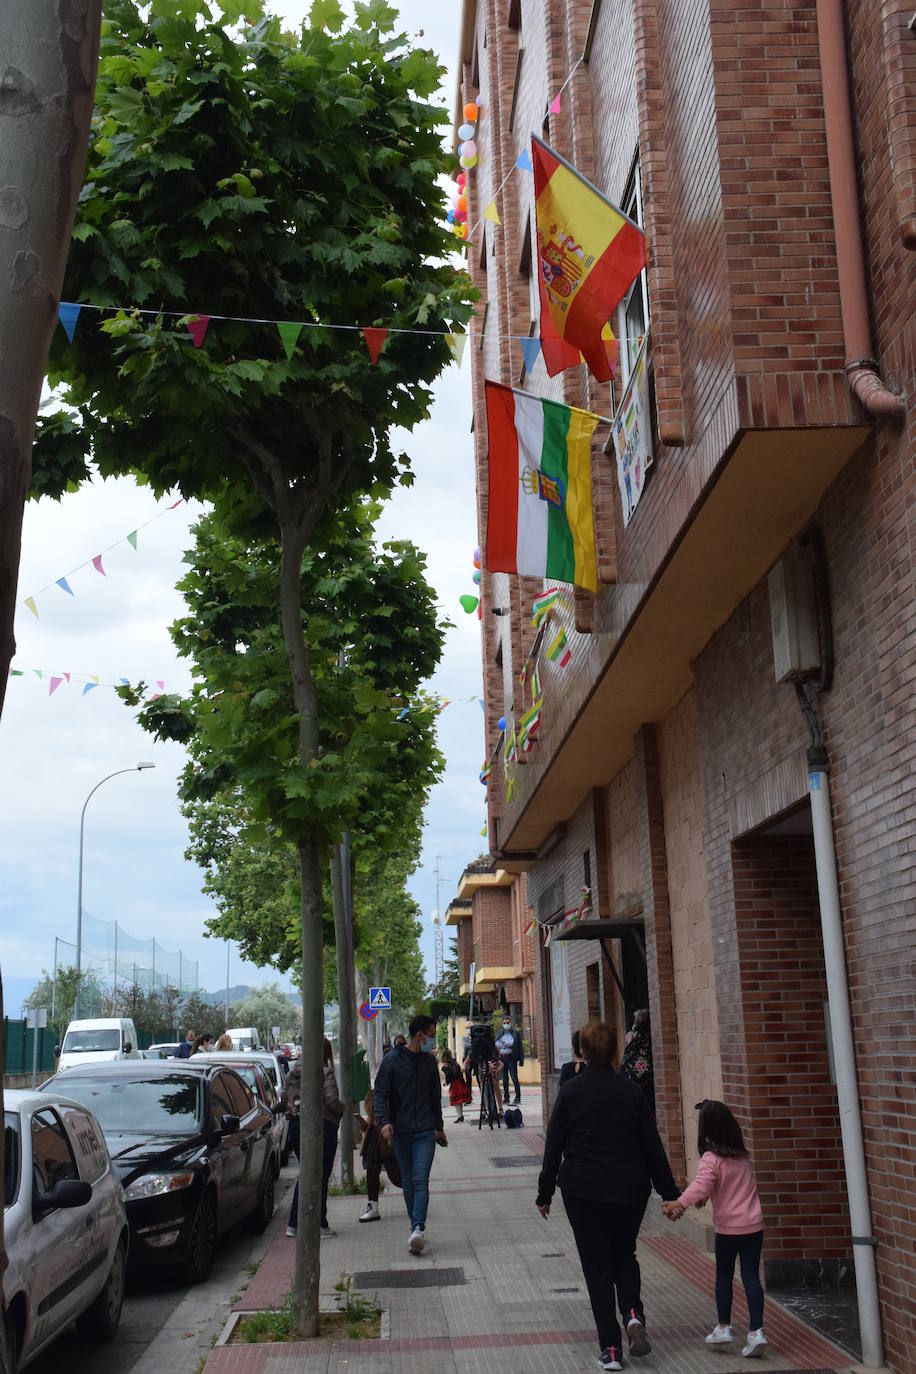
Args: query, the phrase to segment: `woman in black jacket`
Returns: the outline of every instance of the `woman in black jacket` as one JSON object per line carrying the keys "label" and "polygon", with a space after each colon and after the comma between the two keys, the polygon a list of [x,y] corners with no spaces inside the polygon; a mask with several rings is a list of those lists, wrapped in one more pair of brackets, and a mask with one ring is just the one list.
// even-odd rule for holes
{"label": "woman in black jacket", "polygon": [[546,1218],[557,1183],[573,1230],[597,1328],[602,1369],[621,1370],[622,1334],[614,1309],[614,1293],[627,1330],[630,1354],[638,1357],[651,1351],[640,1294],[640,1273],[636,1255],[637,1236],[653,1185],[665,1200],[676,1200],[678,1192],[649,1102],[642,1091],[612,1068],[617,1036],[610,1026],[598,1021],[580,1029],[580,1045],[589,1070],[574,1077],[560,1088],[548,1125],[536,1206]]}

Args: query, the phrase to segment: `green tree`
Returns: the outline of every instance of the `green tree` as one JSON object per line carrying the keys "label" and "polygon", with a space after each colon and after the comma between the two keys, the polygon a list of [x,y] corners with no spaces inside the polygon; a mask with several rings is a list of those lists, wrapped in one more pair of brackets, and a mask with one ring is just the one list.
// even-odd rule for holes
{"label": "green tree", "polygon": [[104,992],[98,973],[92,968],[83,968],[78,976],[75,966],[58,966],[56,970],[56,988],[54,975],[46,969],[24,1003],[27,1008],[47,1008],[50,1016],[53,1009],[53,1021],[59,1041],[61,1040],[73,1015],[78,981],[81,987],[81,1002],[87,1016],[101,1015]]}
{"label": "green tree", "polygon": [[[279,535],[281,555],[278,601],[297,732],[297,756],[250,757],[245,772],[273,798],[272,819],[297,849],[300,871],[304,1040],[300,1216],[293,1292],[298,1334],[317,1331],[322,992],[322,862],[356,796],[344,750],[321,753],[316,688],[299,582],[304,551],[333,524],[334,512],[357,491],[382,494],[408,475],[408,460],[391,447],[391,427],[411,427],[428,413],[432,382],[450,358],[444,336],[395,331],[461,327],[470,311],[468,282],[442,259],[450,243],[441,226],[442,197],[435,178],[448,167],[439,132],[448,115],[428,100],[441,78],[436,60],[392,32],[395,12],[380,0],[357,1],[349,29],[335,0],[315,3],[312,23],[294,38],[266,18],[236,38],[206,16],[204,0],[151,0],[148,14],[133,0],[111,0],[106,7],[88,175],[64,289],[70,299],[102,306],[149,305],[164,312],[151,317],[128,310],[77,330],[72,347],[56,335],[49,374],[72,410],[49,417],[39,436],[35,490],[55,491],[86,476],[90,454],[102,476],[139,468],[157,492],[177,486],[185,495],[224,499],[238,531]],[[195,349],[183,324],[164,310],[305,321],[297,351],[288,359],[275,330],[215,320],[203,346]],[[369,366],[361,335],[329,326],[382,326],[391,330],[377,366]],[[227,736],[239,726],[238,715],[227,711]]]}
{"label": "green tree", "polygon": [[273,983],[251,990],[243,1000],[230,1004],[230,1026],[257,1026],[262,1045],[269,1045],[273,1041],[272,1027],[280,1026],[280,1039],[294,1038],[298,1034],[299,1020],[294,1006],[279,984]]}

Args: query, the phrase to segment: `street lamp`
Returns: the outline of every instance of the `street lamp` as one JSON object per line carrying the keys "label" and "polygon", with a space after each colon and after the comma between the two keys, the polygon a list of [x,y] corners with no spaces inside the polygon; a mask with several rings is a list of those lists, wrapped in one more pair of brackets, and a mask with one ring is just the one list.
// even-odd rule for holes
{"label": "street lamp", "polygon": [[107,775],[96,784],[87,796],[82,808],[80,827],[78,885],[78,900],[76,958],[76,989],[73,1019],[78,1020],[80,1016],[81,935],[82,921],[82,892],[84,829],[85,815],[89,800],[103,783],[116,776],[133,771],[139,771],[155,768],[155,764],[151,762],[140,762],[133,767],[119,770]]}

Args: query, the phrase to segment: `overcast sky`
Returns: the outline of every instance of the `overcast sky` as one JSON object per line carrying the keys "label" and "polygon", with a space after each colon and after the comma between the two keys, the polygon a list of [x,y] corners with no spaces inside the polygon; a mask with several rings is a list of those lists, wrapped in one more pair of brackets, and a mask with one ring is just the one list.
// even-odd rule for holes
{"label": "overcast sky", "polygon": [[[53,963],[55,938],[75,940],[80,812],[89,791],[107,774],[149,759],[156,770],[127,773],[104,784],[86,810],[83,909],[102,921],[118,920],[134,938],[156,937],[166,949],[199,961],[201,985],[213,991],[226,983],[226,946],[204,936],[204,921],[212,912],[197,867],[183,858],[187,832],[176,798],[176,780],[185,760],[179,746],[152,743],[109,685],[122,678],[164,681],[166,691],[189,687],[189,671],[176,657],[166,628],[184,609],[175,590],[197,509],[184,504],[172,510],[129,480],[91,483],[58,503],[47,501],[26,508],[16,622],[16,667],[27,675],[10,679],[0,729],[0,947],[8,1013],[15,1015],[32,980]],[[417,475],[413,489],[399,491],[382,519],[383,538],[410,538],[428,553],[430,578],[444,611],[456,622],[431,688],[453,699],[480,696],[479,626],[457,605],[460,594],[471,590],[472,556],[476,540],[469,356],[462,371],[453,365],[440,379],[431,420],[403,439]],[[449,706],[439,717],[440,742],[449,764],[428,808],[423,863],[411,885],[424,913],[424,954],[432,977],[436,855],[441,855],[442,905],[447,905],[462,868],[483,847],[484,792],[477,779],[483,747],[482,713],[476,701]],[[440,99],[452,109],[461,0],[401,0],[402,25],[437,51],[448,69]],[[231,982],[265,982],[277,975],[242,962],[231,949]],[[104,684],[82,696],[83,682],[65,682],[49,697],[49,676],[68,672],[82,680],[96,674]],[[275,0],[274,9],[295,24],[307,13],[309,0]],[[113,544],[103,556],[104,577],[91,564],[69,577],[73,597],[51,584]],[[139,536],[136,552],[125,536],[163,511]],[[37,621],[22,601],[35,594]],[[211,302],[188,302],[204,311]]]}

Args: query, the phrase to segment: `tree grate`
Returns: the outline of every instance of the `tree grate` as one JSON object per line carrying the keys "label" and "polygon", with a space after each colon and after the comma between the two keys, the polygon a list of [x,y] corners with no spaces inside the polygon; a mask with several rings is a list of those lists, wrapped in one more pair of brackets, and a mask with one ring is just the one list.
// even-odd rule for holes
{"label": "tree grate", "polygon": [[459,1286],[467,1284],[463,1267],[431,1269],[387,1269],[356,1272],[353,1276],[353,1288],[360,1289],[423,1288],[441,1286]]}

